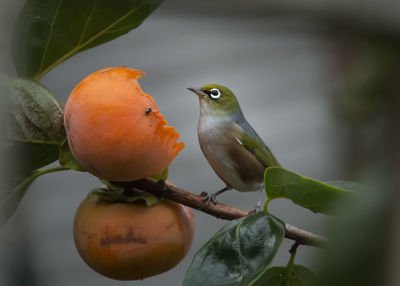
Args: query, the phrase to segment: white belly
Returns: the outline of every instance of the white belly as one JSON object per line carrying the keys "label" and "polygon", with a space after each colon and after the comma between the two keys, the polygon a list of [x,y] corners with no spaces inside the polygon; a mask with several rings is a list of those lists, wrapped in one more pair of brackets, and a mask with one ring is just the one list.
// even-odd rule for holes
{"label": "white belly", "polygon": [[260,182],[243,182],[240,177],[237,171],[236,162],[232,161],[225,150],[223,140],[224,136],[230,136],[225,132],[229,132],[228,122],[222,120],[214,117],[210,117],[206,120],[200,120],[198,126],[198,136],[201,149],[204,155],[215,172],[226,184],[229,187],[242,192],[255,191],[260,188]]}

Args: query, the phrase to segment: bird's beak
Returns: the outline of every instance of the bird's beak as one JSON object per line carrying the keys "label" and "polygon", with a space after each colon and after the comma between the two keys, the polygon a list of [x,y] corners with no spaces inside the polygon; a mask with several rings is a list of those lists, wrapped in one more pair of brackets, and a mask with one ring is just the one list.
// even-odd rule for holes
{"label": "bird's beak", "polygon": [[186,88],[190,91],[191,91],[199,96],[204,96],[205,94],[204,92],[199,89],[200,88],[188,87],[190,88]]}

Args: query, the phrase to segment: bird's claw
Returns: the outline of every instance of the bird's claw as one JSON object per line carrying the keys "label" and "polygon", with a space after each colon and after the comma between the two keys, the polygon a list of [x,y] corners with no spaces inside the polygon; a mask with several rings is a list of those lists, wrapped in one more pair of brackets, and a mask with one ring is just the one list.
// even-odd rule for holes
{"label": "bird's claw", "polygon": [[209,194],[205,192],[203,192],[199,195],[203,196],[203,201],[207,203],[206,204],[208,207],[211,201],[215,204],[217,204],[216,195],[212,194]]}
{"label": "bird's claw", "polygon": [[258,205],[255,207],[256,208],[250,211],[249,212],[248,214],[250,215],[255,214],[261,211],[261,206]]}

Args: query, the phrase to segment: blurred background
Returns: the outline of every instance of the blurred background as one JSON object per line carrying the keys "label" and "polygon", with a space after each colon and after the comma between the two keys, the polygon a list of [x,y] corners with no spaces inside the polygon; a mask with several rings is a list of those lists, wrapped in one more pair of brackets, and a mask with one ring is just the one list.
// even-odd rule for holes
{"label": "blurred background", "polygon": [[[237,96],[247,119],[271,149],[283,166],[300,174],[322,180],[375,178],[388,183],[385,190],[396,198],[398,186],[393,179],[399,174],[399,151],[400,145],[398,84],[399,74],[398,37],[400,31],[399,4],[395,1],[381,1],[379,5],[374,1],[256,1],[187,1],[169,0],[162,4],[140,27],[117,39],[75,55],[49,72],[40,81],[64,104],[70,92],[85,76],[99,69],[110,66],[126,66],[145,71],[148,75],[139,81],[144,91],[151,94],[169,123],[177,129],[186,145],[170,168],[170,181],[182,188],[194,193],[218,190],[224,185],[214,173],[201,153],[197,139],[198,99],[185,88],[214,83],[228,86]],[[197,250],[226,222],[196,211],[196,236],[190,252],[180,264],[169,272],[140,281],[130,282],[115,281],[101,276],[87,266],[76,251],[72,236],[72,227],[75,210],[90,190],[101,185],[99,181],[89,174],[70,171],[42,176],[31,186],[15,214],[0,232],[0,285],[143,285],[180,286],[185,272]],[[270,211],[286,222],[309,231],[327,235],[330,228],[327,217],[301,208],[286,200],[276,200],[270,206]],[[0,1],[0,68],[0,72],[12,76],[16,75],[10,55],[10,40],[12,27],[24,0]],[[231,191],[220,196],[218,201],[247,210],[254,209],[258,194]],[[296,262],[315,270],[326,262],[318,262],[325,250],[303,246],[298,251]],[[285,240],[273,264],[286,266],[292,241]],[[347,235],[355,235],[358,226],[369,223],[361,211],[360,219]],[[383,208],[395,211],[396,199]],[[381,214],[380,209],[368,219],[374,219]],[[389,234],[398,229],[385,229]]]}

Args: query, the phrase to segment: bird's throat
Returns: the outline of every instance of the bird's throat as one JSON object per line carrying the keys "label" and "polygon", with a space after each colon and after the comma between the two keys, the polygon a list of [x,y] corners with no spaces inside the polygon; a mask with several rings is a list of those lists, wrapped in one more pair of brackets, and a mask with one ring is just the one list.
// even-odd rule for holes
{"label": "bird's throat", "polygon": [[229,116],[235,113],[239,110],[240,112],[240,107],[239,109],[235,108],[227,108],[227,106],[220,106],[216,103],[213,103],[206,100],[200,98],[200,117],[206,116],[210,116],[219,117]]}

